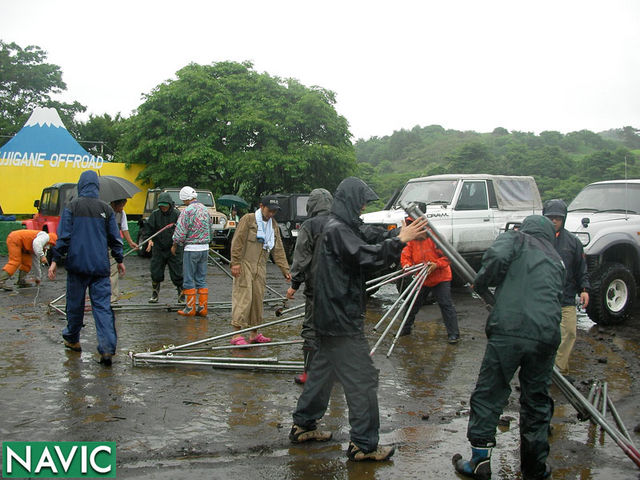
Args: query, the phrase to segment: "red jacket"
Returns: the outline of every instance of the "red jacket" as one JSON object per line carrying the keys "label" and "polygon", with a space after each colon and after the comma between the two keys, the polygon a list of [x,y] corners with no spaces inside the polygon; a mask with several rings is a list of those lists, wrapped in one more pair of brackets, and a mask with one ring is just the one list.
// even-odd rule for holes
{"label": "red jacket", "polygon": [[445,281],[451,281],[452,275],[449,259],[439,250],[431,239],[428,238],[424,240],[415,240],[408,242],[401,254],[401,265],[404,267],[417,264],[431,262],[437,265],[436,269],[429,275],[428,275],[423,283],[424,286],[431,287]]}

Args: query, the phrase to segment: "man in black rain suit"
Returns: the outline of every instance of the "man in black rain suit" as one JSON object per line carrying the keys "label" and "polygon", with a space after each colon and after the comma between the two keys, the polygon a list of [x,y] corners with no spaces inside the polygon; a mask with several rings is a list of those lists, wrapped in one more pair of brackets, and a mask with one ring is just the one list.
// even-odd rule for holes
{"label": "man in black rain suit", "polygon": [[313,264],[314,292],[313,322],[318,340],[318,349],[312,362],[307,380],[293,416],[294,424],[289,435],[291,442],[298,443],[313,440],[325,441],[331,438],[331,432],[317,430],[316,423],[325,413],[334,381],[342,383],[349,409],[350,441],[347,453],[348,458],[355,461],[370,460],[388,460],[396,449],[392,446],[379,446],[379,416],[377,395],[378,373],[369,354],[369,348],[364,332],[364,320],[366,296],[365,289],[366,272],[376,270],[397,260],[405,244],[419,235],[427,222],[420,220],[401,228],[392,239],[385,230],[364,230],[360,215],[367,203],[379,198],[361,179],[350,177],[341,182],[335,193],[330,216],[314,252]]}
{"label": "man in black rain suit", "polygon": [[301,284],[305,284],[304,294],[305,298],[305,315],[301,335],[304,340],[303,348],[304,362],[304,372],[295,377],[295,382],[303,385],[306,381],[310,365],[317,347],[316,337],[312,319],[313,301],[313,281],[311,267],[315,245],[322,232],[330,214],[333,198],[328,190],[321,188],[311,190],[306,209],[309,218],[304,221],[300,229],[296,243],[290,272],[292,277],[291,286],[287,291],[287,299],[293,299],[296,291],[300,288]]}
{"label": "man in black rain suit", "polygon": [[511,393],[510,381],[519,367],[520,397],[520,451],[523,480],[533,480],[548,478],[552,472],[546,461],[549,452],[548,433],[553,410],[549,390],[556,352],[560,340],[561,302],[565,271],[562,261],[553,246],[555,235],[554,227],[548,219],[539,215],[532,215],[525,218],[519,231],[511,230],[501,234],[483,256],[481,268],[474,281],[474,290],[481,292],[496,286],[495,304],[489,316],[485,330],[488,341],[475,389],[470,400],[471,410],[467,433],[472,452],[471,459],[466,462],[459,453],[452,458],[457,472],[474,479],[487,480],[491,478],[490,458],[492,449],[496,443],[496,426]]}

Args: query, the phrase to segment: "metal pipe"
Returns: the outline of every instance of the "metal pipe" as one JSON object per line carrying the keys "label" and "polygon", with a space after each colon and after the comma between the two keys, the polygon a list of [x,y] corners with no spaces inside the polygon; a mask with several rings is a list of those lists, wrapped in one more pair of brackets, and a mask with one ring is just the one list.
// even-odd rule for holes
{"label": "metal pipe", "polygon": [[394,279],[404,275],[408,272],[410,273],[421,268],[425,264],[421,263],[402,268],[376,278],[366,281],[365,284],[368,285],[376,284],[376,282],[384,282],[390,278]]}
{"label": "metal pipe", "polygon": [[[398,280],[405,277],[413,274],[420,269],[417,268],[409,270],[409,269],[397,271],[397,275],[388,278],[376,284],[370,286],[365,290],[368,292],[372,290],[377,289],[384,285]],[[422,265],[424,264],[419,264]]]}
{"label": "metal pipe", "polygon": [[[410,298],[412,299],[411,305],[413,305],[422,285],[422,282],[426,276],[425,273],[427,269],[425,267],[416,277],[409,287],[405,290],[400,298],[405,295],[407,296],[407,300]],[[390,330],[398,316],[404,309],[407,303],[407,301],[405,300],[391,320],[370,352],[370,356],[373,356],[378,347]],[[405,314],[403,325],[406,320],[406,316]],[[385,316],[392,310],[390,309]],[[378,323],[380,324],[382,320]]]}
{"label": "metal pipe", "polygon": [[245,362],[249,360],[260,363],[273,363],[278,362],[278,357],[252,357],[249,359],[246,357],[223,357],[201,356],[173,355],[174,354],[164,355],[150,355],[143,352],[134,355],[134,357],[138,359],[151,358],[156,358],[168,360],[186,361],[193,360],[223,362],[232,362],[236,363],[241,362]]}
{"label": "metal pipe", "polygon": [[428,275],[428,270],[425,266],[425,270],[418,285],[415,293],[402,321],[400,326],[388,351],[386,356],[389,358],[399,338],[409,316],[420,293],[424,280]]}
{"label": "metal pipe", "polygon": [[[405,296],[407,296],[410,291],[413,287],[417,281],[417,275],[407,287],[399,296],[393,304],[387,311],[374,327],[373,330],[376,331],[395,307],[403,300]],[[422,267],[425,268],[427,267]]]}
{"label": "metal pipe", "polygon": [[591,403],[587,402],[583,395],[561,375],[558,369],[554,365],[553,374],[553,381],[557,384],[561,383],[565,388],[572,392],[573,396],[587,409],[592,419],[602,427],[623,451],[639,468],[640,466],[640,454],[636,448],[630,443],[628,439],[615,429],[610,426],[607,421],[595,407]]}
{"label": "metal pipe", "polygon": [[145,357],[141,359],[133,358],[133,365],[138,366],[141,364],[155,364],[174,365],[179,364],[183,365],[204,366],[208,366],[213,368],[236,369],[258,370],[279,372],[286,371],[295,372],[303,370],[304,367],[303,362],[299,362],[299,366],[288,363],[265,364],[257,363],[243,363],[221,362],[186,361],[174,361],[166,359]]}
{"label": "metal pipe", "polygon": [[466,281],[472,284],[474,281],[476,272],[451,244],[444,238],[433,224],[419,208],[413,203],[409,203],[402,201],[400,203],[404,210],[411,216],[417,219],[417,218],[422,217],[428,221],[426,233],[443,252],[450,260],[455,259],[458,269]]}
{"label": "metal pipe", "polygon": [[229,345],[214,347],[209,347],[189,349],[180,349],[181,352],[213,351],[235,349],[244,349],[260,347],[268,347],[288,345],[299,344],[304,342],[303,338],[298,340],[283,341],[275,342],[261,343],[257,343],[245,345]]}
{"label": "metal pipe", "polygon": [[602,389],[601,406],[601,410],[602,416],[606,418],[607,402],[607,394],[608,386],[606,381],[604,381],[603,384]]}
{"label": "metal pipe", "polygon": [[610,398],[607,395],[607,403],[610,411],[621,433],[628,439],[631,444],[635,447],[635,445],[630,435],[617,411],[617,410]]}
{"label": "metal pipe", "polygon": [[278,324],[287,322],[304,316],[304,313],[290,317],[276,320],[255,326],[248,327],[243,329],[212,337],[207,338],[182,345],[169,347],[153,352],[148,352],[152,354],[163,354],[185,348],[213,341],[231,337],[240,334]]}

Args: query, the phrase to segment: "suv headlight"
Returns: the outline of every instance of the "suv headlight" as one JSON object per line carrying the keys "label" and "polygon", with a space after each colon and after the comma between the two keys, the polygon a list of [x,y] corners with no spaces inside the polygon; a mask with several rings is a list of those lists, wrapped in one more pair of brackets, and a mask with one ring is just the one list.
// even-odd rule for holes
{"label": "suv headlight", "polygon": [[219,224],[223,226],[226,224],[227,220],[223,217],[221,217],[219,221]]}
{"label": "suv headlight", "polygon": [[585,232],[576,232],[578,233],[574,233],[578,239],[579,239],[583,246],[584,246],[588,245],[590,241],[590,237],[589,233]]}

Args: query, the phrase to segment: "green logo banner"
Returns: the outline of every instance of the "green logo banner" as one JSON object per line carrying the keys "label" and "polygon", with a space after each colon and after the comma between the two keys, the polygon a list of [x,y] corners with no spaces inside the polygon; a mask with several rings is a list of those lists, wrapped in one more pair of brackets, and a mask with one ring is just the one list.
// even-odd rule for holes
{"label": "green logo banner", "polygon": [[2,446],[3,460],[3,478],[116,478],[116,442],[3,442]]}

